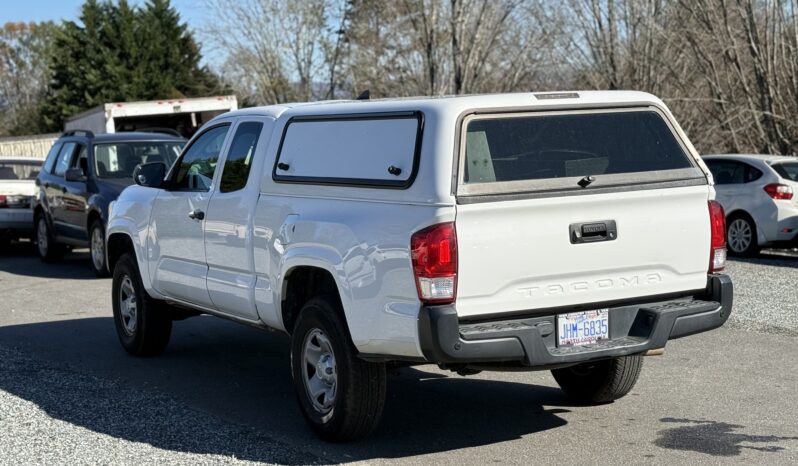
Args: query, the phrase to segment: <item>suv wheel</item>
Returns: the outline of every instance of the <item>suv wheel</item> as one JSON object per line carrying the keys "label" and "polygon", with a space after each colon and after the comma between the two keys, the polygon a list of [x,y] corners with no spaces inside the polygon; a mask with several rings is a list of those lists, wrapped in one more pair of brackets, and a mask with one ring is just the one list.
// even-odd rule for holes
{"label": "suv wheel", "polygon": [[365,437],[375,429],[382,414],[386,393],[386,370],[384,364],[368,362],[358,358],[354,347],[350,340],[345,324],[339,316],[339,305],[334,298],[317,298],[310,301],[302,308],[291,338],[291,370],[293,382],[302,413],[316,434],[324,440],[333,441],[346,441]]}
{"label": "suv wheel", "polygon": [[37,217],[36,224],[36,229],[37,251],[40,258],[43,262],[53,262],[58,260],[63,256],[64,250],[63,246],[56,242],[52,233],[49,228],[45,215],[42,214]]}
{"label": "suv wheel", "polygon": [[100,278],[109,276],[108,268],[106,264],[105,241],[105,234],[102,221],[98,219],[93,222],[89,230],[91,265],[96,276]]}
{"label": "suv wheel", "polygon": [[143,288],[135,258],[130,254],[125,254],[118,261],[114,268],[112,287],[112,301],[115,326],[121,344],[128,353],[135,356],[150,356],[162,353],[169,342],[172,326],[172,320],[167,308],[161,302],[150,297]]}
{"label": "suv wheel", "polygon": [[738,256],[754,256],[759,250],[757,243],[757,233],[755,224],[747,215],[733,215],[728,219],[727,234],[727,244],[730,254]]}
{"label": "suv wheel", "polygon": [[581,364],[565,368],[552,370],[552,374],[557,382],[570,398],[579,403],[586,404],[597,404],[610,402],[618,399],[628,394],[637,382],[642,366],[643,358],[640,354]]}

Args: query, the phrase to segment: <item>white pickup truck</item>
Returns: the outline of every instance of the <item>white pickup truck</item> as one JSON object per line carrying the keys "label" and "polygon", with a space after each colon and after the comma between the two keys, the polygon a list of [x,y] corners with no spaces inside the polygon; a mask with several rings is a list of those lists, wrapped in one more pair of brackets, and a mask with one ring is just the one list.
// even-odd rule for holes
{"label": "white pickup truck", "polygon": [[654,96],[637,92],[574,92],[335,102],[269,106],[226,113],[212,120],[192,139],[170,171],[158,162],[137,167],[136,185],[125,190],[112,207],[107,230],[107,261],[113,273],[112,301],[116,328],[123,347],[132,355],[153,355],[165,350],[173,321],[202,312],[291,334],[291,371],[302,413],[321,438],[338,441],[362,437],[376,428],[386,395],[386,364],[433,364],[465,375],[484,370],[550,370],[566,393],[582,403],[606,403],[629,393],[638,378],[644,354],[659,354],[669,340],[717,328],[727,320],[732,306],[732,282],[722,272],[726,257],[723,210],[715,201],[711,175],[665,105]]}

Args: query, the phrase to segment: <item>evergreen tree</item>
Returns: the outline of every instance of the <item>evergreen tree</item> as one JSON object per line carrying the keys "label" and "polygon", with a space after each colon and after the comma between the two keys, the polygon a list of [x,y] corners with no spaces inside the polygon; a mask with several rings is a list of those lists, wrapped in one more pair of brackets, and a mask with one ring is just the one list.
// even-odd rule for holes
{"label": "evergreen tree", "polygon": [[54,58],[51,65],[53,77],[42,114],[49,128],[59,131],[65,118],[95,106],[108,102],[203,96],[226,91],[220,88],[219,79],[205,67],[200,66],[201,55],[199,46],[168,0],[150,0],[142,7],[133,7],[125,0],[114,3],[110,1],[87,0],[81,8],[80,23],[66,22],[56,40]]}

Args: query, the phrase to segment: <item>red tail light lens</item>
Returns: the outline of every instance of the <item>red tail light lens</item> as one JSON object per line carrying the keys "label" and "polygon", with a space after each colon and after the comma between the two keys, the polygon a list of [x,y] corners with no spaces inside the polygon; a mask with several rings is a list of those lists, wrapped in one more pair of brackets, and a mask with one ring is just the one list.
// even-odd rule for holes
{"label": "red tail light lens", "polygon": [[726,247],[725,213],[721,205],[716,201],[709,201],[709,209],[711,228],[711,245],[709,269],[709,273],[719,272],[723,270],[725,266],[727,252]]}
{"label": "red tail light lens", "polygon": [[793,197],[793,192],[792,187],[782,184],[775,183],[767,185],[763,188],[766,193],[772,198],[776,200],[791,200]]}
{"label": "red tail light lens", "polygon": [[428,227],[413,234],[411,238],[411,250],[412,262],[419,299],[425,303],[444,304],[454,302],[456,295],[457,273],[457,243],[455,227],[453,223],[443,223]]}
{"label": "red tail light lens", "polygon": [[7,207],[7,197],[4,195],[0,195],[0,208],[4,208]]}

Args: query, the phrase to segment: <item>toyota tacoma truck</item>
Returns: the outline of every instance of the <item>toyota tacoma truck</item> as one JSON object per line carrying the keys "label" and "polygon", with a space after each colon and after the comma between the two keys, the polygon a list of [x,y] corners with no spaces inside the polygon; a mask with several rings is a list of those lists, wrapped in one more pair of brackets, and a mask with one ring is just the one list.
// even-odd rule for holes
{"label": "toyota tacoma truck", "polygon": [[173,322],[197,314],[209,314],[290,334],[290,371],[302,414],[319,437],[335,442],[366,436],[377,426],[386,396],[386,366],[432,364],[464,375],[493,370],[550,370],[561,388],[578,403],[607,403],[628,394],[639,377],[644,356],[662,353],[667,341],[717,328],[728,319],[732,305],[732,282],[723,272],[726,256],[723,209],[714,200],[712,176],[664,103],[645,92],[606,92],[535,93],[280,105],[234,111],[215,118],[193,137],[171,169],[158,162],[137,166],[134,181],[112,206],[106,234],[107,262],[113,272],[112,301],[116,331],[125,351],[138,356],[159,354],[167,347]]}

